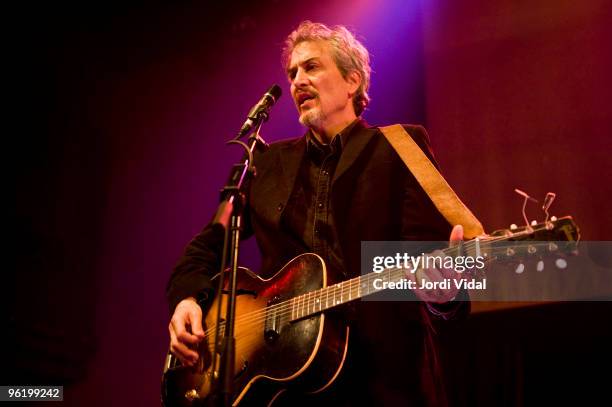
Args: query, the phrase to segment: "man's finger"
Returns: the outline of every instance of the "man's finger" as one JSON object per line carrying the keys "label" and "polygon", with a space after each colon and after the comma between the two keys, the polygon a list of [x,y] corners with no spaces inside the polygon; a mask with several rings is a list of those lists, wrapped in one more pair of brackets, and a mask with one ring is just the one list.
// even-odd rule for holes
{"label": "man's finger", "polygon": [[[194,335],[187,330],[183,328],[182,329],[175,329],[177,338],[180,342],[185,343],[191,345],[196,345],[200,342],[200,338],[198,336]],[[175,327],[176,328],[176,325],[174,325]]]}
{"label": "man's finger", "polygon": [[450,243],[456,243],[462,240],[463,240],[464,234],[463,228],[462,225],[455,225],[452,230],[450,236],[450,240],[449,238]]}
{"label": "man's finger", "polygon": [[191,322],[189,320],[189,314],[174,315],[171,321],[171,325],[174,331],[179,342],[186,343],[194,345],[200,342],[200,338],[198,336],[194,335],[187,330],[187,325],[191,326]]}
{"label": "man's finger", "polygon": [[183,364],[188,365],[193,365],[198,358],[198,353],[188,347],[179,341],[175,332],[172,325],[170,325],[169,328],[171,340],[170,351],[180,359]]}
{"label": "man's finger", "polygon": [[190,320],[191,332],[193,335],[197,336],[200,341],[204,336],[204,332],[202,326],[202,314],[201,309],[198,305],[198,307],[194,307],[190,309],[189,316]]}
{"label": "man's finger", "polygon": [[425,268],[420,275],[422,281],[424,279],[431,282],[439,282],[443,281],[445,277],[443,275],[439,269],[435,268]]}

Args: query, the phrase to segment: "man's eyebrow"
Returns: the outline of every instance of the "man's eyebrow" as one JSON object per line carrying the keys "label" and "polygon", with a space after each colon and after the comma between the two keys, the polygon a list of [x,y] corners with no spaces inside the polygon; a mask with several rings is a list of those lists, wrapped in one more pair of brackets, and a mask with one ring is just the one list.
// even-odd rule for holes
{"label": "man's eyebrow", "polygon": [[311,57],[296,64],[288,67],[287,70],[287,74],[290,74],[297,69],[296,66],[300,65],[304,65],[310,62],[317,61],[321,58],[317,57]]}

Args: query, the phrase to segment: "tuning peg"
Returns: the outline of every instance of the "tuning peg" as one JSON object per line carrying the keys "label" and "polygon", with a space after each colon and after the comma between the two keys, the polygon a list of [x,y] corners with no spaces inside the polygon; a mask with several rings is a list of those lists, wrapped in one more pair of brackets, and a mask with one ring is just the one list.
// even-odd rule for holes
{"label": "tuning peg", "polygon": [[532,220],[531,222],[531,226],[535,226],[539,223],[535,220]]}
{"label": "tuning peg", "polygon": [[510,230],[512,230],[513,231],[518,229],[518,226],[515,224],[511,224],[510,226]]}
{"label": "tuning peg", "polygon": [[548,222],[549,216],[548,210],[556,197],[556,194],[552,192],[548,192],[544,198],[544,202],[542,208],[546,216],[544,223]]}
{"label": "tuning peg", "polygon": [[516,268],[515,271],[516,274],[520,274],[524,272],[525,268],[524,264],[523,263],[519,263]]}
{"label": "tuning peg", "polygon": [[538,202],[537,200],[531,197],[525,192],[521,190],[515,188],[514,191],[518,194],[522,196],[527,200],[529,200],[533,202]]}
{"label": "tuning peg", "polygon": [[528,201],[537,202],[535,203],[539,202],[535,199],[531,197],[526,193],[525,192],[518,189],[513,190],[518,194],[525,198],[524,199],[522,209],[522,214],[528,231],[530,227],[527,217],[526,212],[526,206]]}
{"label": "tuning peg", "polygon": [[555,266],[559,269],[565,269],[567,266],[567,262],[566,260],[562,258],[558,258],[555,262]]}
{"label": "tuning peg", "polygon": [[539,260],[537,263],[536,269],[538,272],[542,272],[544,269],[544,262],[543,260]]}

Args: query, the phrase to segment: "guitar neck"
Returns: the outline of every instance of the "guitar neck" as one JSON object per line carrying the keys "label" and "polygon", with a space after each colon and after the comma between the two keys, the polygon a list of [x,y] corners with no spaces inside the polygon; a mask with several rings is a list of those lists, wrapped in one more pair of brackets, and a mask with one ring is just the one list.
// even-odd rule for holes
{"label": "guitar neck", "polygon": [[[406,269],[402,268],[387,268],[380,272],[374,272],[354,278],[292,298],[286,302],[291,310],[291,320],[298,320],[362,298],[384,290],[376,287],[389,287],[389,284],[407,284]],[[488,249],[488,245],[482,244],[481,240],[475,239],[466,244],[441,250],[445,256],[456,256],[460,253],[479,257],[483,251]]]}
{"label": "guitar neck", "polygon": [[396,283],[406,278],[404,269],[398,268],[390,268],[380,273],[372,273],[354,278],[295,297],[287,301],[291,309],[291,320],[296,320],[304,318],[356,300],[381,291],[374,286],[374,280],[380,279],[381,282],[392,283]]}
{"label": "guitar neck", "polygon": [[[406,268],[387,268],[381,272],[374,272],[357,277],[292,298],[286,302],[291,310],[291,320],[298,320],[362,298],[384,290],[376,287],[387,287],[391,284],[406,282],[407,285]],[[445,256],[456,256],[462,253],[467,255],[480,256],[490,247],[478,238],[474,240],[452,247],[441,250]],[[375,285],[375,279],[379,281]]]}
{"label": "guitar neck", "polygon": [[[491,235],[462,242],[455,246],[441,250],[444,256],[456,257],[460,255],[474,257],[480,257],[486,262],[496,259],[509,258],[523,254],[531,255],[544,252],[569,251],[575,248],[575,243],[579,238],[578,230],[571,217],[565,217],[560,219],[522,228],[517,230],[503,230],[495,232]],[[291,309],[291,320],[296,320],[304,318],[382,291],[381,287],[388,287],[390,283],[401,283],[408,280],[406,276],[407,269],[402,268],[388,268],[379,273],[375,272],[357,277],[286,300],[283,304]],[[560,247],[552,241],[564,241],[569,244],[565,247]],[[380,280],[376,285],[374,280]]]}

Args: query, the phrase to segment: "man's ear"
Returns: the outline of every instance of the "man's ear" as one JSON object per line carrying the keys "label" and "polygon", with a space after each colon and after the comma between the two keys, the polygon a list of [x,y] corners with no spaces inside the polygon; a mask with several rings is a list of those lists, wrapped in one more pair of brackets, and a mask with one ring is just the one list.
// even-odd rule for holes
{"label": "man's ear", "polygon": [[359,72],[355,70],[353,70],[348,74],[346,78],[346,82],[349,84],[349,88],[350,96],[354,96],[362,82],[362,78]]}

